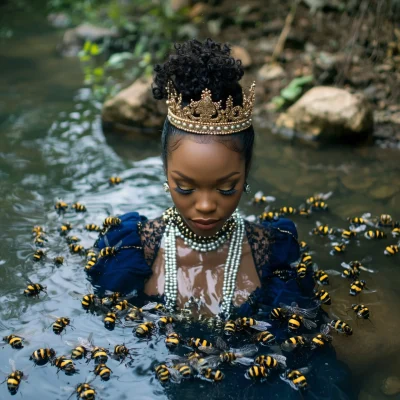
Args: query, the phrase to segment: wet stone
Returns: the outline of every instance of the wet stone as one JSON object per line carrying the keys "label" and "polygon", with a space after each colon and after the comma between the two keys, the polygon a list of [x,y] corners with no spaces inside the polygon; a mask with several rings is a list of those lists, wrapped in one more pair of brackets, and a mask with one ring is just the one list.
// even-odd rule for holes
{"label": "wet stone", "polygon": [[354,191],[363,191],[369,189],[376,182],[376,178],[366,175],[356,175],[352,173],[348,174],[350,175],[344,175],[341,179],[342,184],[348,189]]}
{"label": "wet stone", "polygon": [[400,189],[399,187],[395,185],[390,185],[384,184],[375,188],[369,192],[370,196],[375,199],[383,200],[384,199],[388,199],[395,195]]}

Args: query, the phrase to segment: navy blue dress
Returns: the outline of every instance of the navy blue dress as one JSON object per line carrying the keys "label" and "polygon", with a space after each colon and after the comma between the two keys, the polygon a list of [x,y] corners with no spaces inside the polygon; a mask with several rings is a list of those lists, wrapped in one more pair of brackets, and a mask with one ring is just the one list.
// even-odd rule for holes
{"label": "navy blue dress", "polygon": [[[314,280],[312,276],[312,271],[308,271],[306,277],[299,282],[295,278],[295,271],[290,265],[300,257],[296,228],[293,222],[283,217],[275,221],[258,224],[245,223],[247,235],[262,286],[253,292],[246,303],[235,309],[236,316],[260,316],[263,309],[269,310],[283,303],[289,305],[293,302],[304,308],[315,306],[313,299]],[[93,285],[101,291],[109,290],[114,292],[129,293],[135,291],[141,301],[147,297],[143,294],[145,282],[152,275],[151,263],[156,257],[163,231],[159,228],[156,241],[149,239],[150,243],[143,243],[143,231],[146,227],[147,219],[136,212],[131,212],[119,217],[123,223],[110,229],[106,235],[110,246],[118,246],[119,250],[116,256],[100,259],[90,271],[90,275]],[[291,360],[291,367],[296,368],[311,366],[311,371],[307,378],[312,388],[310,398],[329,399],[349,399],[356,398],[354,388],[351,384],[351,375],[346,365],[337,360],[333,347],[330,346],[322,351],[308,352]],[[298,398],[298,393],[285,384],[274,387],[274,394],[281,398]],[[273,326],[278,341],[286,340],[290,335],[285,327]],[[240,383],[243,377],[238,375],[232,383],[232,397],[225,393],[224,398],[236,398],[234,394],[236,390],[240,390]],[[101,234],[95,245],[100,249],[107,246]],[[277,271],[286,273],[287,279],[283,280],[278,276]],[[151,257],[145,255],[144,247],[153,252]],[[265,243],[263,235],[268,237],[267,247]],[[163,301],[163,297],[157,300]]]}

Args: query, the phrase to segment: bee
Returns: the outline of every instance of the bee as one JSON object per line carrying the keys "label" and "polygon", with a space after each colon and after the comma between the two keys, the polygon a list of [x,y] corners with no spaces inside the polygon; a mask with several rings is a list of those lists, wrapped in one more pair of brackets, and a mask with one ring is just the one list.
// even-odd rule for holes
{"label": "bee", "polygon": [[364,236],[368,239],[381,239],[386,238],[386,233],[381,230],[377,229],[375,230],[369,230],[365,232]]}
{"label": "bee", "polygon": [[60,235],[64,236],[65,235],[72,229],[72,224],[70,223],[63,223],[60,227],[59,229]]}
{"label": "bee", "polygon": [[109,178],[109,184],[112,185],[116,185],[121,183],[122,182],[122,178],[121,178],[117,176],[113,176]]}
{"label": "bee", "polygon": [[318,235],[325,236],[330,235],[334,233],[333,229],[326,225],[321,224],[312,230],[312,232],[314,235]]}
{"label": "bee", "polygon": [[339,243],[336,242],[332,243],[333,248],[330,253],[331,255],[338,254],[345,252],[346,248],[346,244],[342,242],[343,243]]}
{"label": "bee", "polygon": [[318,301],[322,304],[327,305],[331,305],[332,301],[330,295],[327,291],[321,289],[315,292],[314,298],[318,299]]}
{"label": "bee", "polygon": [[293,215],[297,213],[297,211],[296,209],[292,207],[284,206],[285,207],[281,207],[279,211],[280,215]]}
{"label": "bee", "polygon": [[310,217],[312,213],[311,210],[307,209],[303,207],[301,208],[299,208],[298,214],[303,217],[307,217],[306,218]]}
{"label": "bee", "polygon": [[103,364],[98,364],[92,372],[96,375],[101,377],[99,378],[104,381],[108,381],[110,379],[112,371],[107,365]]}
{"label": "bee", "polygon": [[287,351],[291,351],[297,348],[301,347],[305,347],[308,343],[308,342],[304,336],[293,336],[284,341],[281,345],[282,350]]}
{"label": "bee", "polygon": [[77,243],[81,241],[81,239],[76,236],[67,236],[66,239],[67,243],[70,244]]}
{"label": "bee", "polygon": [[128,357],[131,359],[132,359],[131,350],[133,349],[129,349],[123,344],[121,345],[115,345],[114,347],[114,351],[112,357],[114,359],[122,362],[124,360]]}
{"label": "bee", "polygon": [[72,360],[67,358],[66,356],[60,356],[56,358],[55,359],[52,363],[54,365],[58,368],[58,372],[61,371],[59,370],[64,371],[66,375],[72,375],[78,372]]}
{"label": "bee", "polygon": [[351,327],[345,322],[341,320],[330,320],[327,325],[331,328],[335,330],[337,333],[344,334],[347,336],[351,336],[353,333],[353,331]]}
{"label": "bee", "polygon": [[99,364],[104,364],[106,363],[108,359],[109,352],[106,348],[96,346],[91,349],[91,353],[90,358],[93,359],[96,365]]}
{"label": "bee", "polygon": [[307,378],[306,380],[305,374],[310,370],[307,368],[300,368],[302,369],[294,370],[288,370],[280,376],[280,378],[291,386],[294,390],[298,390],[305,391],[308,387]]}
{"label": "bee", "polygon": [[316,328],[314,327],[318,326],[311,320],[304,318],[306,317],[311,318],[315,318],[317,313],[314,309],[307,309],[299,308],[296,303],[291,303],[293,304],[289,306],[282,304],[282,308],[286,310],[289,314],[287,315],[288,319],[288,329],[293,332],[298,330],[302,326],[308,329]]}
{"label": "bee", "polygon": [[381,215],[380,215],[378,224],[381,226],[388,227],[394,226],[393,225],[393,220],[391,216],[392,215],[387,214],[383,214]]}
{"label": "bee", "polygon": [[59,212],[65,212],[67,210],[68,206],[69,205],[65,202],[60,200],[61,201],[57,201],[55,205],[55,209]]}
{"label": "bee", "polygon": [[90,350],[84,346],[83,345],[79,345],[75,347],[74,347],[72,351],[71,352],[71,358],[75,360],[78,359],[86,358],[88,355]]}
{"label": "bee", "polygon": [[122,294],[119,292],[113,292],[107,291],[105,292],[106,296],[101,299],[101,304],[107,307],[112,307],[116,305],[122,298]]}
{"label": "bee", "polygon": [[300,262],[306,265],[306,267],[310,267],[313,263],[312,256],[310,253],[303,253],[300,258]]}
{"label": "bee", "polygon": [[102,229],[101,227],[95,224],[89,224],[85,225],[85,230],[90,231],[100,232]]}
{"label": "bee", "polygon": [[182,378],[181,375],[177,369],[168,367],[166,364],[160,364],[155,367],[155,371],[157,379],[162,383],[165,383],[171,380],[177,383],[180,383]]}
{"label": "bee", "polygon": [[25,340],[24,338],[18,335],[13,334],[9,334],[11,335],[5,336],[1,339],[8,344],[14,349],[21,349],[24,347],[23,343]]}
{"label": "bee", "polygon": [[224,330],[224,334],[229,335],[231,335],[235,333],[236,331],[236,325],[234,320],[227,320],[224,325],[223,332]]}
{"label": "bee", "polygon": [[174,366],[174,368],[179,372],[182,377],[187,379],[193,376],[193,373],[192,368],[188,365],[184,363],[180,363]]}
{"label": "bee", "polygon": [[235,321],[237,329],[238,330],[246,329],[251,328],[260,331],[266,331],[268,327],[272,325],[264,321],[258,321],[252,318],[244,317],[243,318],[239,318]]}
{"label": "bee", "polygon": [[347,219],[351,225],[358,226],[363,225],[367,222],[364,218],[360,217],[348,217]]}
{"label": "bee", "polygon": [[399,245],[390,245],[385,248],[384,253],[385,255],[390,256],[394,255],[399,252]]}
{"label": "bee", "polygon": [[188,345],[189,346],[196,349],[200,347],[205,348],[207,347],[212,348],[213,346],[213,344],[204,339],[198,338],[193,338],[193,337],[189,339],[187,343]]}
{"label": "bee", "polygon": [[312,210],[324,210],[324,211],[328,209],[328,204],[323,201],[322,201],[317,200],[310,204],[311,211]]}
{"label": "bee", "polygon": [[349,290],[350,295],[355,296],[361,293],[366,287],[366,281],[364,280],[356,280],[350,284],[350,292]]}
{"label": "bee", "polygon": [[261,355],[256,357],[254,361],[257,365],[264,367],[270,370],[279,369],[279,368],[284,369],[286,368],[286,357],[282,355],[278,354],[270,354],[266,355]]}
{"label": "bee", "polygon": [[219,370],[214,370],[211,368],[206,368],[201,370],[201,374],[203,378],[210,381],[217,382],[222,381],[224,378],[224,374]]}
{"label": "bee", "polygon": [[80,383],[82,384],[77,385],[75,390],[78,398],[84,400],[95,400],[96,392],[94,388],[88,383]]}
{"label": "bee", "polygon": [[77,212],[85,212],[87,211],[86,206],[78,202],[77,202],[73,204],[72,207]]}
{"label": "bee", "polygon": [[25,297],[39,297],[40,292],[43,292],[47,294],[47,287],[38,283],[34,283],[29,280],[28,279],[28,284],[26,288],[23,293]]}
{"label": "bee", "polygon": [[107,312],[103,320],[104,324],[104,327],[109,330],[113,330],[118,319],[118,317],[116,313],[112,312]]}
{"label": "bee", "polygon": [[271,211],[265,212],[263,212],[259,217],[261,221],[275,221],[279,219],[279,213]]}
{"label": "bee", "polygon": [[396,227],[395,228],[394,227],[392,231],[391,234],[392,232],[393,237],[397,237],[400,236],[400,227]]}
{"label": "bee", "polygon": [[43,234],[45,234],[44,228],[40,226],[34,226],[32,229],[32,233],[36,236]]}
{"label": "bee", "polygon": [[355,238],[357,236],[357,232],[358,231],[349,229],[350,230],[343,230],[341,234],[342,238],[347,239]]}
{"label": "bee", "polygon": [[299,244],[301,254],[302,253],[303,253],[309,250],[309,246],[308,245],[305,241],[301,241]]}
{"label": "bee", "polygon": [[[313,269],[314,271],[313,276],[319,285],[329,285],[329,277],[328,273],[323,270],[318,269],[318,265],[314,264]],[[334,271],[330,271],[329,269],[329,273],[335,272],[336,274],[340,274],[340,272]]]}
{"label": "bee", "polygon": [[78,360],[84,358],[86,359],[89,355],[90,351],[94,348],[92,343],[93,333],[91,333],[87,339],[84,339],[80,337],[78,338],[78,342],[65,341],[65,343],[72,347],[73,348],[71,352],[71,359],[76,360]]}
{"label": "bee", "polygon": [[278,320],[282,321],[286,319],[286,316],[287,312],[285,309],[281,308],[274,308],[270,313],[270,318],[274,320]]}
{"label": "bee", "polygon": [[180,335],[178,333],[174,332],[171,324],[167,324],[169,325],[166,325],[167,333],[165,340],[165,345],[166,343],[167,348],[172,349],[176,347],[180,344],[182,339]]}
{"label": "bee", "polygon": [[175,321],[174,317],[165,315],[165,316],[160,317],[158,321],[158,325],[160,328],[164,328],[169,324],[171,324],[175,322]]}
{"label": "bee", "polygon": [[49,316],[52,318],[56,318],[56,320],[52,325],[53,332],[58,335],[60,335],[67,326],[70,325],[70,319],[66,317],[60,317],[60,318],[53,316]]}
{"label": "bee", "polygon": [[132,307],[128,312],[128,313],[125,317],[125,321],[133,321],[142,320],[144,316],[148,319],[152,320],[154,322],[158,320],[158,316],[156,316],[147,312],[148,311],[152,310],[156,310],[158,307],[158,303],[152,302],[151,302],[140,308],[139,308],[135,306],[130,306]]}
{"label": "bee", "polygon": [[12,369],[12,372],[8,375],[6,379],[8,391],[9,391],[11,395],[15,395],[17,393],[22,380],[27,380],[27,376],[21,371],[16,369],[15,363],[14,360],[10,359],[9,358],[9,362]]}
{"label": "bee", "polygon": [[107,246],[101,249],[99,254],[99,258],[113,256],[115,256],[120,248],[122,243],[122,240],[119,242],[114,246],[110,246],[107,236],[104,236],[104,241],[106,245]]}
{"label": "bee", "polygon": [[120,300],[112,309],[113,312],[118,312],[126,310],[131,307],[133,306],[127,302],[129,301],[125,299],[124,300]]}
{"label": "bee", "polygon": [[290,266],[295,269],[296,273],[296,278],[298,279],[302,279],[306,277],[307,271],[307,266],[305,263],[299,262],[300,263],[295,263]]}
{"label": "bee", "polygon": [[369,258],[365,258],[361,262],[357,260],[349,262],[348,264],[343,262],[341,265],[344,269],[341,276],[345,278],[348,278],[354,280],[358,278],[360,276],[361,270],[364,271],[371,273],[374,273],[375,271],[371,269],[369,269],[363,266],[363,263],[369,260]]}
{"label": "bee", "polygon": [[41,348],[39,349],[34,351],[30,357],[30,360],[33,360],[35,364],[39,365],[43,365],[47,363],[48,361],[52,361],[55,358],[56,354],[53,348]]}
{"label": "bee", "polygon": [[54,258],[53,261],[55,265],[59,266],[63,264],[64,262],[64,257],[62,256],[58,256]]}
{"label": "bee", "polygon": [[83,246],[79,244],[71,243],[69,246],[70,252],[76,254],[80,254],[84,252],[84,248]]}
{"label": "bee", "polygon": [[369,319],[370,315],[370,312],[368,307],[367,307],[363,304],[352,304],[351,309],[355,312],[357,317],[361,319]]}
{"label": "bee", "polygon": [[122,223],[120,222],[122,222],[120,218],[114,216],[110,216],[106,218],[103,223],[103,227],[106,228],[118,226]]}
{"label": "bee", "polygon": [[306,203],[309,205],[319,201],[324,201],[330,198],[332,194],[332,192],[329,192],[325,194],[323,193],[315,194],[315,195],[310,197],[306,199]]}
{"label": "bee", "polygon": [[33,256],[33,260],[36,261],[41,261],[44,256],[46,255],[45,251],[41,249],[37,249],[34,254]]}
{"label": "bee", "polygon": [[135,333],[137,337],[142,338],[148,336],[150,336],[152,332],[155,328],[155,324],[154,323],[150,321],[146,321],[138,326],[135,330]]}
{"label": "bee", "polygon": [[98,260],[97,255],[93,257],[87,259],[86,264],[84,268],[86,272],[90,271],[91,268],[96,264]]}
{"label": "bee", "polygon": [[249,379],[260,381],[264,381],[268,376],[268,371],[264,366],[254,365],[253,365],[246,371],[245,376],[248,380]]}
{"label": "bee", "polygon": [[44,235],[42,234],[38,234],[34,239],[34,243],[36,246],[43,247],[46,243],[48,241]]}
{"label": "bee", "polygon": [[329,334],[330,329],[329,326],[324,324],[321,327],[320,333],[316,335],[311,338],[311,348],[313,349],[320,348],[324,347],[332,341],[332,337]]}
{"label": "bee", "polygon": [[268,346],[275,343],[276,339],[275,335],[268,331],[262,331],[264,332],[260,332],[255,335],[254,340],[262,345],[267,346]]}

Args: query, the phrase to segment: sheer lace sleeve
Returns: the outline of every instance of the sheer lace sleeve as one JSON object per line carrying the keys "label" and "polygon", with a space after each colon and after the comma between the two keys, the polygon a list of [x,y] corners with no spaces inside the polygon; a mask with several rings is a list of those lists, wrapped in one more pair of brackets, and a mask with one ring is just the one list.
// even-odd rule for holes
{"label": "sheer lace sleeve", "polygon": [[144,254],[145,260],[148,266],[151,267],[157,255],[165,228],[165,224],[161,216],[153,220],[149,220],[141,225],[139,231]]}

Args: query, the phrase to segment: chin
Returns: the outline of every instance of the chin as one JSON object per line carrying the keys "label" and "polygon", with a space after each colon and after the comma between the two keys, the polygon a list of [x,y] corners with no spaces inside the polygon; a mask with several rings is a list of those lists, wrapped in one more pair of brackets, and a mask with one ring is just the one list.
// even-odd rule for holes
{"label": "chin", "polygon": [[208,228],[202,229],[197,226],[196,225],[193,221],[189,220],[190,221],[186,221],[187,224],[193,232],[197,235],[206,237],[210,237],[214,235],[221,229],[224,224],[225,221],[218,221],[215,226],[211,227],[213,228]]}

